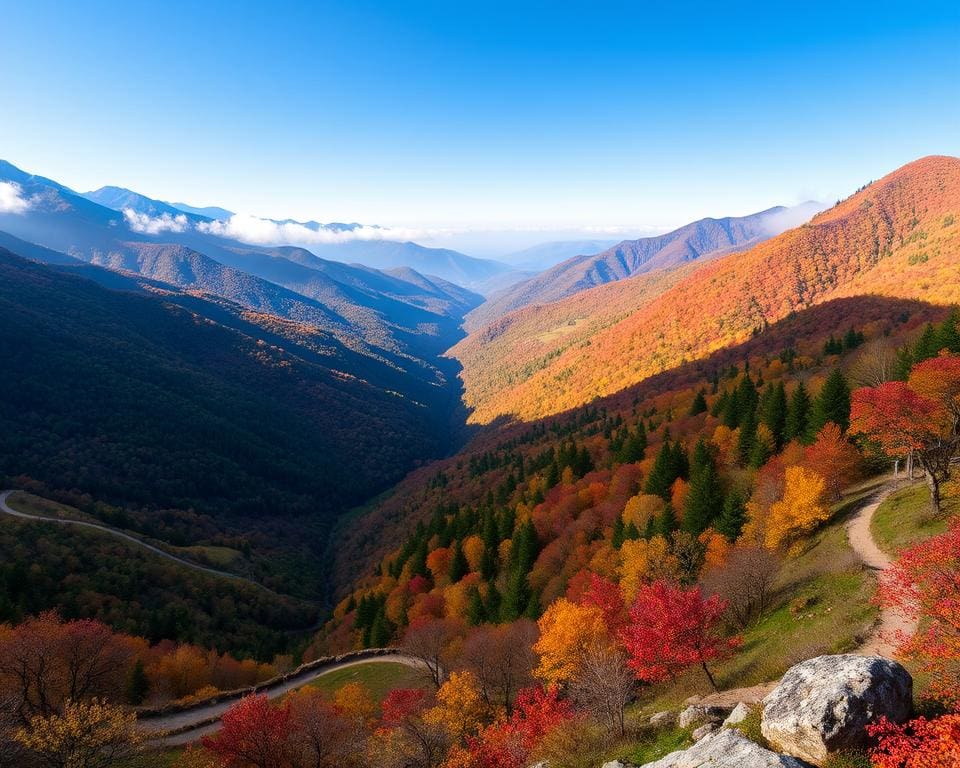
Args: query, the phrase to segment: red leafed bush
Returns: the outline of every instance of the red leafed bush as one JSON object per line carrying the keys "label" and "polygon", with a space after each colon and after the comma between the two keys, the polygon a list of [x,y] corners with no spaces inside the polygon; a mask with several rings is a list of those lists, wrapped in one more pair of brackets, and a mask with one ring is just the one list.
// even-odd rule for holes
{"label": "red leafed bush", "polygon": [[960,715],[952,714],[929,720],[921,717],[900,726],[884,719],[868,728],[869,734],[878,740],[878,746],[871,751],[871,758],[875,768],[960,768]]}

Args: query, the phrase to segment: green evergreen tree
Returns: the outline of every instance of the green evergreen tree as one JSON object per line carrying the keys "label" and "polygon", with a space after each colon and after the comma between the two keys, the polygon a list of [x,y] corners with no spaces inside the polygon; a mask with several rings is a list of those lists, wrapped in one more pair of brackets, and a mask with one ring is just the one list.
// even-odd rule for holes
{"label": "green evergreen tree", "polygon": [[665,499],[670,499],[670,486],[676,478],[674,474],[675,456],[669,440],[665,440],[656,456],[645,486],[646,493],[660,496]]}
{"label": "green evergreen tree", "polygon": [[640,533],[635,523],[632,520],[627,526],[624,532],[624,540],[636,540],[640,538]]}
{"label": "green evergreen tree", "polygon": [[756,416],[754,412],[747,412],[741,423],[737,446],[737,454],[738,462],[743,466],[749,465],[750,458],[758,442]]}
{"label": "green evergreen tree", "polygon": [[715,529],[732,542],[738,538],[746,521],[745,499],[738,491],[733,491],[726,496],[720,516],[715,522]]}
{"label": "green evergreen tree", "polygon": [[619,549],[622,545],[625,538],[625,527],[622,514],[618,514],[614,523],[612,541],[612,545],[615,549]]}
{"label": "green evergreen tree", "polygon": [[449,569],[449,576],[451,584],[455,584],[461,580],[469,571],[469,565],[462,548],[461,542],[459,540],[455,543]]}
{"label": "green evergreen tree", "polygon": [[686,507],[683,518],[683,529],[690,533],[697,536],[709,527],[712,521],[719,513],[723,504],[723,492],[714,457],[704,440],[700,439],[695,447],[690,469],[690,486],[686,502]]}
{"label": "green evergreen tree", "polygon": [[647,520],[643,534],[643,538],[648,541],[655,535],[657,521],[654,515],[650,515]]}
{"label": "green evergreen tree", "polygon": [[655,528],[655,535],[660,535],[669,539],[670,535],[677,529],[677,521],[675,513],[671,504],[667,503],[662,513],[658,516]]}
{"label": "green evergreen tree", "polygon": [[531,597],[526,573],[518,569],[511,575],[501,602],[500,611],[500,620],[505,623],[514,621],[521,617],[526,609]]}
{"label": "green evergreen tree", "polygon": [[392,630],[385,614],[385,608],[381,605],[375,617],[370,631],[368,647],[381,648],[389,646],[392,636]]}
{"label": "green evergreen tree", "polygon": [[761,407],[761,420],[773,437],[776,450],[780,450],[784,444],[788,404],[784,385],[782,381],[775,385],[769,385],[769,394],[765,397]]}
{"label": "green evergreen tree", "polygon": [[468,596],[467,614],[466,616],[468,623],[472,626],[478,626],[486,621],[486,611],[480,591],[476,586],[472,586],[469,591]]}
{"label": "green evergreen tree", "polygon": [[939,353],[937,333],[932,324],[928,323],[915,345],[913,351],[913,359],[915,363],[935,357]]}
{"label": "green evergreen tree", "polygon": [[500,620],[501,604],[501,596],[494,582],[490,582],[488,586],[487,594],[484,606],[484,611],[487,621],[495,623]]}
{"label": "green evergreen tree", "polygon": [[128,675],[125,688],[126,698],[129,703],[136,706],[142,704],[148,695],[150,688],[150,682],[145,670],[143,662],[138,658]]}
{"label": "green evergreen tree", "polygon": [[804,438],[808,428],[811,404],[809,395],[804,384],[800,381],[791,396],[786,415],[784,429],[784,441]]}
{"label": "green evergreen tree", "polygon": [[958,324],[960,324],[960,310],[955,306],[938,329],[937,334],[936,345],[938,348],[938,352],[945,349],[953,353],[960,353],[960,330],[958,330]]}
{"label": "green evergreen tree", "polygon": [[707,404],[704,392],[701,388],[697,393],[691,405],[689,413],[690,416],[694,416],[707,412]]}
{"label": "green evergreen tree", "polygon": [[849,429],[851,401],[851,392],[845,377],[840,369],[836,368],[829,375],[813,404],[808,431],[808,439],[812,440],[827,422],[832,422],[839,426],[844,433]]}

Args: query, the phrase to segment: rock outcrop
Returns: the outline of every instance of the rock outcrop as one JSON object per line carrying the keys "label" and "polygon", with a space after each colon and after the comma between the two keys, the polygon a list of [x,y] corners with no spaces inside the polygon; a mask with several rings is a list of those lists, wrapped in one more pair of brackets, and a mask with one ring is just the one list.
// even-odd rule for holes
{"label": "rock outcrop", "polygon": [[723,722],[723,726],[730,726],[738,724],[744,721],[751,714],[752,708],[745,703],[741,702],[733,709],[729,715]]}
{"label": "rock outcrop", "polygon": [[647,764],[644,768],[809,768],[808,764],[793,757],[777,754],[761,747],[735,730],[721,729],[707,736],[690,748],[672,753],[655,762]]}
{"label": "rock outcrop", "polygon": [[900,664],[881,657],[846,654],[813,658],[791,668],[763,702],[762,735],[776,748],[787,754],[817,764],[822,764],[830,754],[839,750],[864,746],[868,737],[864,726],[884,716],[896,722],[903,722],[910,714],[912,695],[912,677]]}
{"label": "rock outcrop", "polygon": [[707,723],[721,723],[729,713],[731,709],[723,707],[696,704],[687,707],[680,713],[678,723],[681,728],[686,728],[695,727]]}

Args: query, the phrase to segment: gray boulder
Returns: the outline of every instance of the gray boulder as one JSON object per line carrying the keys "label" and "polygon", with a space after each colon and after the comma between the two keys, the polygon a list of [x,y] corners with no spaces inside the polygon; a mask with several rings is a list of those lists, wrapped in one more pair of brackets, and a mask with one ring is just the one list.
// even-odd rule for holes
{"label": "gray boulder", "polygon": [[729,727],[743,722],[752,713],[752,708],[748,705],[742,702],[734,708],[728,717],[724,720],[723,725]]}
{"label": "gray boulder", "polygon": [[730,708],[724,707],[695,704],[687,707],[679,715],[678,723],[681,728],[688,728],[693,727],[707,723],[720,723],[730,713]]}
{"label": "gray boulder", "polygon": [[669,711],[662,711],[654,714],[650,717],[649,722],[650,725],[656,727],[664,727],[672,725],[677,721],[677,716],[675,712]]}
{"label": "gray boulder", "polygon": [[884,716],[895,722],[903,722],[910,714],[912,698],[912,677],[900,664],[882,657],[845,654],[813,658],[791,668],[763,702],[762,733],[769,742],[783,752],[820,765],[830,754],[839,750],[864,746],[867,742],[866,725]]}
{"label": "gray boulder", "polygon": [[601,768],[634,768],[633,764],[629,763],[619,760],[614,760],[603,764]]}
{"label": "gray boulder", "polygon": [[712,722],[708,722],[694,730],[691,735],[694,741],[697,743],[717,730],[721,727],[716,723]]}
{"label": "gray boulder", "polygon": [[761,747],[735,730],[721,729],[704,738],[688,749],[672,753],[657,761],[647,764],[644,768],[809,768],[808,764],[793,757],[777,754]]}

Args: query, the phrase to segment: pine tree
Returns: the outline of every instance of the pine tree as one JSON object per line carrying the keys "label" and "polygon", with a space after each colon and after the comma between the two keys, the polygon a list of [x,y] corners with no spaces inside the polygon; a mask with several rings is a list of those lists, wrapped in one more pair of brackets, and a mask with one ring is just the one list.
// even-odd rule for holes
{"label": "pine tree", "polygon": [[640,538],[640,533],[635,523],[632,520],[627,526],[624,532],[624,539],[633,541]]}
{"label": "pine tree", "polygon": [[845,335],[843,341],[843,349],[849,351],[857,348],[864,343],[864,335],[862,332],[858,332],[851,326]]}
{"label": "pine tree", "polygon": [[150,682],[145,670],[143,662],[138,658],[134,665],[131,669],[126,682],[126,698],[129,703],[136,706],[142,704],[149,692],[150,686]]}
{"label": "pine tree", "polygon": [[795,439],[804,438],[807,432],[809,421],[809,414],[811,405],[809,395],[802,381],[800,381],[791,396],[786,415],[784,427],[784,442]]}
{"label": "pine tree", "polygon": [[506,623],[514,621],[522,616],[526,609],[531,597],[526,573],[518,569],[511,576],[508,582],[506,591],[502,599],[500,607],[500,620]]}
{"label": "pine tree", "polygon": [[748,412],[742,421],[738,438],[737,447],[737,454],[738,462],[743,466],[749,465],[750,458],[758,442],[756,417],[754,412]]}
{"label": "pine tree", "polygon": [[619,549],[622,545],[625,538],[625,527],[622,514],[618,514],[614,523],[612,541],[612,545],[615,549]]}
{"label": "pine tree", "polygon": [[737,491],[733,491],[726,496],[720,516],[715,522],[715,529],[732,542],[738,538],[746,521],[745,501],[742,495]]}
{"label": "pine tree", "polygon": [[920,362],[934,357],[939,353],[938,344],[937,333],[932,324],[928,323],[915,345],[913,351],[913,359],[914,363]]}
{"label": "pine tree", "polygon": [[937,330],[936,341],[938,352],[945,349],[953,353],[960,353],[960,330],[958,330],[958,323],[960,323],[960,310],[955,306],[948,316]]}
{"label": "pine tree", "polygon": [[811,412],[810,422],[808,430],[808,439],[812,440],[827,422],[833,422],[845,433],[849,427],[851,402],[851,396],[850,389],[845,377],[840,369],[836,368],[832,371],[814,402]]}
{"label": "pine tree", "polygon": [[488,587],[486,599],[484,606],[484,611],[487,621],[495,623],[500,620],[501,604],[501,596],[495,584],[496,583],[490,582]]}
{"label": "pine tree", "polygon": [[671,472],[670,487],[677,478],[688,479],[689,475],[689,460],[684,446],[679,441],[673,444],[672,459],[670,467]]}
{"label": "pine tree", "polygon": [[723,493],[713,454],[702,438],[695,447],[690,470],[690,485],[683,520],[683,529],[696,536],[705,530],[719,513],[723,504]]}
{"label": "pine tree", "polygon": [[451,584],[457,584],[469,571],[469,565],[463,551],[461,543],[459,540],[455,543],[453,553],[451,559],[449,571],[449,576]]}
{"label": "pine tree", "polygon": [[368,647],[378,648],[387,647],[390,643],[392,632],[389,622],[386,617],[384,607],[381,606],[376,615],[370,630]]}
{"label": "pine tree", "polygon": [[784,444],[785,432],[788,404],[784,385],[782,381],[775,386],[771,384],[768,388],[769,394],[766,395],[761,406],[761,420],[773,436],[776,450],[780,450]]}
{"label": "pine tree", "polygon": [[674,472],[675,457],[669,440],[665,440],[656,456],[645,486],[645,493],[661,496],[667,500],[670,496],[670,486],[676,478]]}
{"label": "pine tree", "polygon": [[652,513],[648,518],[643,535],[643,538],[648,541],[655,535],[657,521]]}
{"label": "pine tree", "polygon": [[697,393],[691,405],[689,413],[690,416],[695,416],[707,411],[707,405],[704,392],[701,388]]}
{"label": "pine tree", "polygon": [[667,503],[662,513],[658,516],[655,528],[655,535],[660,535],[668,539],[673,532],[677,529],[677,521],[675,513],[671,504]]}
{"label": "pine tree", "polygon": [[486,621],[486,611],[480,591],[476,586],[472,586],[469,591],[466,617],[469,624],[473,626],[478,626]]}

